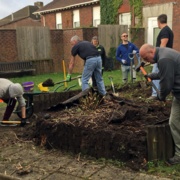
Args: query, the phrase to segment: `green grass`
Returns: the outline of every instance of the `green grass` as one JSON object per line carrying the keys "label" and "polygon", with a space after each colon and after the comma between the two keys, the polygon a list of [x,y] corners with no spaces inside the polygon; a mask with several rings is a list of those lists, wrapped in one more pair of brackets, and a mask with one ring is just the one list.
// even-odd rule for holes
{"label": "green grass", "polygon": [[[64,76],[63,73],[50,73],[52,74],[47,74],[32,76],[27,76],[15,78],[11,78],[9,79],[15,83],[21,83],[31,81],[35,82],[34,83],[34,91],[39,91],[38,84],[45,81],[46,79],[50,78],[54,81],[52,82],[58,82],[64,80]],[[111,84],[111,83],[108,77],[111,76],[113,77],[113,83],[119,86],[123,85],[122,84],[122,75],[121,70],[115,70],[111,71],[105,71],[103,75],[103,79],[104,79],[105,86],[110,86]],[[78,85],[78,80],[74,80],[72,81],[67,83],[69,87],[73,85],[77,85],[71,90],[80,89],[82,88]],[[140,72],[138,73],[137,74],[137,80],[144,80],[144,79]],[[60,85],[55,85],[54,87],[50,87],[49,89],[50,91],[54,91],[55,88],[59,86]],[[59,88],[58,91],[63,91],[65,87],[66,86],[63,86]],[[72,76],[73,77],[75,77],[81,74],[76,73],[73,73]],[[129,76],[129,83],[131,83],[131,80]],[[148,68],[147,71],[149,71]],[[63,84],[64,83],[60,84],[63,85]]]}
{"label": "green grass", "polygon": [[148,162],[148,174],[152,174],[157,175],[162,177],[166,177],[174,179],[180,179],[180,164],[175,165],[171,166],[168,166],[165,162],[161,161],[156,161],[158,162]]}

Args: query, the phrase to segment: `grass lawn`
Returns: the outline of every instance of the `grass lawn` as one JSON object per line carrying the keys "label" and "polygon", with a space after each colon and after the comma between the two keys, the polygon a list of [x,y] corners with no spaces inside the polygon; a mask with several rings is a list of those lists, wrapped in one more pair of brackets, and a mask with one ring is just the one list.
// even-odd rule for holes
{"label": "grass lawn", "polygon": [[[35,82],[34,83],[34,91],[39,91],[38,84],[45,81],[46,79],[50,78],[54,81],[52,82],[58,82],[64,80],[64,76],[63,73],[50,73],[52,74],[47,74],[32,76],[27,76],[15,78],[10,78],[10,80],[16,83],[16,82],[21,83],[31,81]],[[122,84],[122,75],[121,70],[115,70],[111,71],[105,71],[103,75],[103,79],[104,79],[105,86],[110,86],[111,84],[111,83],[108,77],[111,76],[113,77],[113,81],[115,85],[120,87]],[[71,89],[73,90],[82,88],[78,85],[78,80],[74,80],[72,81],[67,83],[67,87],[69,87],[75,85],[77,85]],[[143,75],[139,72],[137,74],[137,80],[144,80],[144,79]],[[49,90],[52,91],[57,87],[60,85],[55,85],[54,87],[50,87]],[[64,90],[65,86],[61,86],[58,90],[58,91],[62,91]],[[82,74],[74,73],[73,72],[72,77],[76,77],[77,76]],[[148,67],[147,72],[149,72],[151,68]],[[131,83],[131,79],[129,75],[129,83]],[[64,83],[60,84],[63,85],[63,84]]]}

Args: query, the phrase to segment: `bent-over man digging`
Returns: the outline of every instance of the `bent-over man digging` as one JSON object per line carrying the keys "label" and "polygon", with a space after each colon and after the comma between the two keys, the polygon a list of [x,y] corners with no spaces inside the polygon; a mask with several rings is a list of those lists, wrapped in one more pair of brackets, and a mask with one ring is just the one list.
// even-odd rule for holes
{"label": "bent-over man digging", "polygon": [[82,75],[82,91],[83,91],[89,88],[88,80],[92,77],[93,72],[97,83],[98,92],[103,96],[107,95],[106,94],[106,92],[102,75],[101,70],[102,72],[102,61],[101,56],[100,56],[98,51],[95,46],[91,43],[87,41],[81,41],[79,37],[76,35],[71,38],[70,42],[72,46],[71,53],[71,58],[70,60],[68,72],[66,80],[69,81],[71,81],[71,76],[75,63],[75,56],[78,55],[85,61],[84,69]]}

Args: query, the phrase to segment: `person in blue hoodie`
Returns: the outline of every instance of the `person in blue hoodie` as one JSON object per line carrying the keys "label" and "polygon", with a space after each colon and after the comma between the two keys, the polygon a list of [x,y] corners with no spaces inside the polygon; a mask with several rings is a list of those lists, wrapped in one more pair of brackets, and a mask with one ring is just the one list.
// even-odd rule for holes
{"label": "person in blue hoodie", "polygon": [[[122,73],[123,83],[127,83],[128,81],[128,75],[130,71],[131,65],[131,59],[129,57],[130,54],[134,54],[139,53],[139,49],[132,43],[128,41],[128,35],[127,33],[123,33],[121,36],[122,43],[119,45],[116,51],[116,59],[121,63],[121,67]],[[134,73],[133,73],[134,74],[133,77],[134,82],[136,78],[136,74]]]}

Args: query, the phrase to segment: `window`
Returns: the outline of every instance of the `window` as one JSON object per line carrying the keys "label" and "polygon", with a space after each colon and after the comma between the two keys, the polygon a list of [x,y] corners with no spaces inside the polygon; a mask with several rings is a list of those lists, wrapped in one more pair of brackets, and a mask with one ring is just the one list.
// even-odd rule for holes
{"label": "window", "polygon": [[119,24],[122,25],[126,25],[130,26],[131,24],[131,14],[129,13],[123,13],[119,15]]}
{"label": "window", "polygon": [[93,26],[96,27],[100,24],[100,6],[96,7],[93,7]]}
{"label": "window", "polygon": [[62,14],[60,13],[56,13],[56,29],[62,29]]}
{"label": "window", "polygon": [[80,27],[80,21],[79,10],[74,10],[73,13],[73,28]]}
{"label": "window", "polygon": [[161,29],[158,28],[158,27],[154,27],[156,28],[153,28],[153,45],[156,46],[157,37]]}

